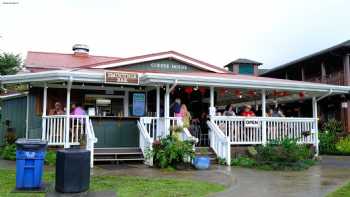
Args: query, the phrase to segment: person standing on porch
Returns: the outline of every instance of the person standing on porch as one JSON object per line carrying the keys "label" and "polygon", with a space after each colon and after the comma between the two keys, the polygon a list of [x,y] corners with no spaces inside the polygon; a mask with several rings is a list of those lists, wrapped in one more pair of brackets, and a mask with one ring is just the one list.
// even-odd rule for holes
{"label": "person standing on porch", "polygon": [[179,116],[180,117],[182,118],[183,126],[184,128],[188,128],[190,126],[191,116],[185,104],[182,104],[180,109]]}
{"label": "person standing on porch", "polygon": [[233,109],[234,108],[232,104],[228,104],[230,105],[227,105],[224,112],[224,116],[235,116],[236,115]]}
{"label": "person standing on porch", "polygon": [[85,110],[80,106],[74,103],[72,103],[71,108],[71,113],[69,114],[74,115],[85,115],[87,114]]}
{"label": "person standing on porch", "polygon": [[63,115],[65,114],[63,108],[62,110],[62,106],[60,102],[56,102],[54,106],[54,108],[49,111],[49,115]]}
{"label": "person standing on porch", "polygon": [[176,98],[174,103],[173,103],[171,107],[173,110],[173,114],[174,112],[175,117],[180,117],[180,113],[179,115],[181,108],[181,102],[180,98]]}
{"label": "person standing on porch", "polygon": [[245,105],[244,108],[243,112],[240,114],[243,116],[250,117],[251,116],[255,116],[255,114],[251,109],[253,108],[249,105]]}

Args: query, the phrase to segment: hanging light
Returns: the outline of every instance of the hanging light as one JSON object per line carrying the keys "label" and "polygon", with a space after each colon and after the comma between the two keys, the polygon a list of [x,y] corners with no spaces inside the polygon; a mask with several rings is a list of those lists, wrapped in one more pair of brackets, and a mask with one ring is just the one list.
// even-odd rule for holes
{"label": "hanging light", "polygon": [[86,84],[82,83],[82,87],[85,87],[85,85]]}
{"label": "hanging light", "polygon": [[196,91],[200,88],[198,86],[197,84],[194,88],[193,86],[193,90]]}
{"label": "hanging light", "polygon": [[187,94],[191,94],[193,92],[193,88],[191,87],[187,87],[186,86],[185,91]]}
{"label": "hanging light", "polygon": [[242,98],[242,95],[240,90],[235,90],[234,93],[236,97],[241,98]]}
{"label": "hanging light", "polygon": [[199,90],[202,95],[205,95],[206,91],[206,88],[204,87],[200,87]]}

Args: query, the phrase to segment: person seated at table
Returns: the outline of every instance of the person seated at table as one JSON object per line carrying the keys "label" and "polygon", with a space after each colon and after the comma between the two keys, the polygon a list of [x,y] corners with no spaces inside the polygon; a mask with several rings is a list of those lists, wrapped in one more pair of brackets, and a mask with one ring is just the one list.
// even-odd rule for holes
{"label": "person seated at table", "polygon": [[228,104],[230,105],[227,105],[224,112],[224,116],[235,116],[235,113],[233,109],[234,108],[232,104]]}
{"label": "person seated at table", "polygon": [[269,108],[267,111],[266,115],[268,116],[266,117],[273,117],[273,114],[274,112],[272,108]]}
{"label": "person seated at table", "polygon": [[75,103],[72,103],[71,108],[71,115],[84,115],[88,114],[86,112],[82,107]]}
{"label": "person seated at table", "polygon": [[62,106],[60,102],[56,102],[54,105],[54,108],[49,111],[49,115],[64,115],[64,109],[63,111]]}
{"label": "person seated at table", "polygon": [[251,109],[253,108],[249,105],[245,105],[242,113],[240,114],[243,116],[250,117],[251,116],[255,116],[255,114]]}

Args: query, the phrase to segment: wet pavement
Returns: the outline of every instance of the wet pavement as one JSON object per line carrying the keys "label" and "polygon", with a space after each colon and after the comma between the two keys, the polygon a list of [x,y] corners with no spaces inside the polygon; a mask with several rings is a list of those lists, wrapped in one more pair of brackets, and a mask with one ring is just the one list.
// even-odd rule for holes
{"label": "wet pavement", "polygon": [[[195,170],[173,171],[160,170],[137,164],[105,165],[96,166],[92,171],[93,175],[99,175],[118,176],[118,175],[151,177],[202,180],[215,183],[219,183],[224,185],[228,188],[223,192],[215,194],[211,196],[221,196],[226,197],[231,196],[258,197],[301,197],[305,196],[312,197],[317,197],[324,196],[350,180],[350,157],[334,156],[323,156],[319,164],[305,171],[288,172],[278,171],[266,171],[214,165],[210,170],[199,171]],[[12,169],[15,167],[14,162],[0,160],[0,168],[8,168]]]}
{"label": "wet pavement", "polygon": [[231,175],[236,177],[237,183],[227,190],[219,194],[215,194],[215,196],[233,196],[256,197],[256,196],[263,197],[301,197],[305,196],[310,197],[321,197],[334,190],[348,181],[350,181],[350,157],[328,156],[323,156],[319,164],[305,171],[289,172],[264,171],[239,168],[231,168]]}

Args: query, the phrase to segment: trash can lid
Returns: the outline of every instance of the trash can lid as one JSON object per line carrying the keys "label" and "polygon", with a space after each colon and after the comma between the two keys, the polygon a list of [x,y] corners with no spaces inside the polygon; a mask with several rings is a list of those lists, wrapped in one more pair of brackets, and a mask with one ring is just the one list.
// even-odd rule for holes
{"label": "trash can lid", "polygon": [[39,139],[30,139],[21,138],[17,139],[15,143],[18,145],[28,145],[26,144],[31,145],[47,145],[47,141],[46,141]]}

